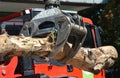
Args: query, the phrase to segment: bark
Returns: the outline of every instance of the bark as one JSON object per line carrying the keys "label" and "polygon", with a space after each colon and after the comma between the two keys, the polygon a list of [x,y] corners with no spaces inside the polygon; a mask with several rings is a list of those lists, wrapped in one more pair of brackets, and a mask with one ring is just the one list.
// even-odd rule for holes
{"label": "bark", "polygon": [[[93,48],[87,48],[81,47],[78,52],[73,58],[69,59],[67,59],[69,60],[63,63],[68,64],[72,64],[74,66],[83,70],[85,70],[96,74],[100,72],[102,70],[100,69],[107,68],[108,68],[112,66],[117,58],[118,58],[117,49],[116,51],[115,47],[111,46],[101,46],[103,47]],[[72,51],[71,44],[66,44],[64,47],[64,48],[59,54],[54,57],[54,58],[60,62],[61,62],[63,61],[65,57],[69,57],[70,51]]]}
{"label": "bark", "polygon": [[43,57],[47,57],[50,52],[52,52],[53,46],[53,44],[50,38],[50,36],[49,36],[45,38],[35,38],[20,36],[9,36],[6,34],[2,34],[4,35],[0,35],[0,57],[6,56],[4,57],[11,58],[11,57],[16,55],[19,56],[36,56]]}
{"label": "bark", "polygon": [[[52,57],[61,63],[66,64],[72,64],[72,65],[81,69],[95,73],[98,73],[101,69],[110,67],[111,66],[114,64],[115,60],[118,56],[117,54],[117,50],[112,46],[104,46],[97,48],[83,48],[85,47],[80,48],[78,52],[73,58],[69,59],[66,61],[64,61],[64,58],[69,57],[70,52],[72,51],[71,44],[66,43],[64,47],[63,48],[56,56]],[[32,57],[33,56],[44,57],[48,57],[48,56],[52,51],[54,47],[54,44],[50,36],[48,36],[44,38],[35,38],[20,36],[10,36],[6,34],[2,34],[4,35],[0,35],[0,57],[7,57],[7,59],[11,58],[11,57],[16,55],[19,56],[28,56]]]}

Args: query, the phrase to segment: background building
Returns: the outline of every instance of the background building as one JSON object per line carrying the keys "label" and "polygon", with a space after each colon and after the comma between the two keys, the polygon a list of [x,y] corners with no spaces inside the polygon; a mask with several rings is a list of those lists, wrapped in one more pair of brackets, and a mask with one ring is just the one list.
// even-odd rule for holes
{"label": "background building", "polygon": [[[44,5],[43,0],[0,0],[0,17],[6,16],[7,15],[13,12],[16,12],[24,9],[33,8],[44,8]],[[81,11],[91,9],[102,7],[109,1],[107,0],[60,0],[61,2],[61,6],[62,4],[61,9],[67,10],[65,9],[70,10]]]}

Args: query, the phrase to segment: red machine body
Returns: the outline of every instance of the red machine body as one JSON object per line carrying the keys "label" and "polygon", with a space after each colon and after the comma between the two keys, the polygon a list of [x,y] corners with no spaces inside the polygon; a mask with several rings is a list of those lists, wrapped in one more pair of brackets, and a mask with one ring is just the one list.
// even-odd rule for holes
{"label": "red machine body", "polygon": [[0,68],[0,73],[1,71],[0,76],[0,78],[15,78],[19,76],[21,76],[21,74],[14,74],[18,63],[18,57],[16,56],[14,56],[10,61],[9,63],[1,63]]}

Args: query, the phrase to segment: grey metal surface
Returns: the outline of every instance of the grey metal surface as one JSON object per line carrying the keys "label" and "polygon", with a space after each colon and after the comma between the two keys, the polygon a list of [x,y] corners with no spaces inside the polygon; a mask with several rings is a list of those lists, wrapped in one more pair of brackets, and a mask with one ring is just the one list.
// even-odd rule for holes
{"label": "grey metal surface", "polygon": [[[73,57],[78,51],[82,45],[86,37],[87,32],[86,27],[85,27],[81,16],[75,14],[74,19],[73,19],[71,15],[64,13],[59,9],[57,8],[51,8],[53,9],[49,9],[42,11],[39,13],[34,17],[33,18],[30,22],[26,22],[26,23],[23,27],[20,34],[24,34],[26,36],[37,37],[41,37],[41,35],[45,33],[48,34],[46,33],[51,33],[52,29],[53,28],[55,29],[54,40],[55,38],[55,43],[54,47],[53,52],[50,53],[48,57],[52,57],[59,53],[60,51],[68,40],[68,38],[70,35],[74,36],[75,40],[76,39],[73,44],[73,51],[70,52],[67,58],[66,58],[62,61],[63,63],[67,60]],[[51,28],[49,26],[45,26],[50,23],[47,22],[52,22],[54,26]],[[44,23],[46,24],[43,24]],[[32,30],[29,30],[30,29]]]}
{"label": "grey metal surface", "polygon": [[[57,35],[57,37],[55,41],[55,46],[53,51],[50,55],[50,57],[56,55],[61,49],[67,41],[69,35],[71,30],[71,26],[72,28],[70,20],[67,18],[68,17],[64,15],[61,10],[57,8],[52,8],[54,9],[48,9],[41,12],[34,17],[31,21],[26,23],[23,27],[20,34],[23,34],[27,36],[31,36],[33,37],[40,36],[44,33],[48,33],[49,31],[49,34],[52,30],[52,29],[48,27],[46,28],[40,29],[40,26],[42,26],[42,24],[48,21],[49,22],[53,22],[55,26],[53,28],[58,31],[55,31]],[[47,30],[48,31],[43,31],[43,30]],[[32,30],[29,30],[30,29]]]}

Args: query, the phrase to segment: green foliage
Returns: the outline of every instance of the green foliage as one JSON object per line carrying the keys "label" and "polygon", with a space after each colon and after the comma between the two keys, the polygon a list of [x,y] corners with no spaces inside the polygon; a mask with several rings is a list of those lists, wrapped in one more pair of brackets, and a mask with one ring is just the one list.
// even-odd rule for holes
{"label": "green foliage", "polygon": [[[102,45],[114,45],[112,46],[116,47],[117,50],[120,56],[120,0],[109,0],[109,2],[105,5],[94,7],[94,9],[84,10],[86,11],[79,12],[79,14],[85,17],[91,18],[93,21],[95,25],[100,26],[102,27],[100,28],[102,28],[104,32],[101,36],[102,41]],[[119,63],[120,61],[120,57],[119,57],[117,62]]]}
{"label": "green foliage", "polygon": [[104,43],[111,44],[112,44],[116,46],[120,46],[119,42],[120,44],[120,3],[119,5],[120,1],[116,0],[110,0],[110,1],[106,6],[103,12],[100,16],[97,17],[99,17],[98,22],[99,25],[103,27],[101,28],[103,28],[105,32],[105,37],[107,38],[104,38],[109,40],[107,42],[106,39]]}
{"label": "green foliage", "polygon": [[[102,41],[104,44],[105,45],[112,45],[116,47],[119,53],[120,56],[120,0],[110,0],[109,2],[105,7],[103,11],[100,15],[97,16],[98,18],[97,24],[101,26],[102,27],[104,31],[104,35],[102,37]],[[119,59],[118,61],[120,61]],[[120,57],[119,58],[120,60]]]}

